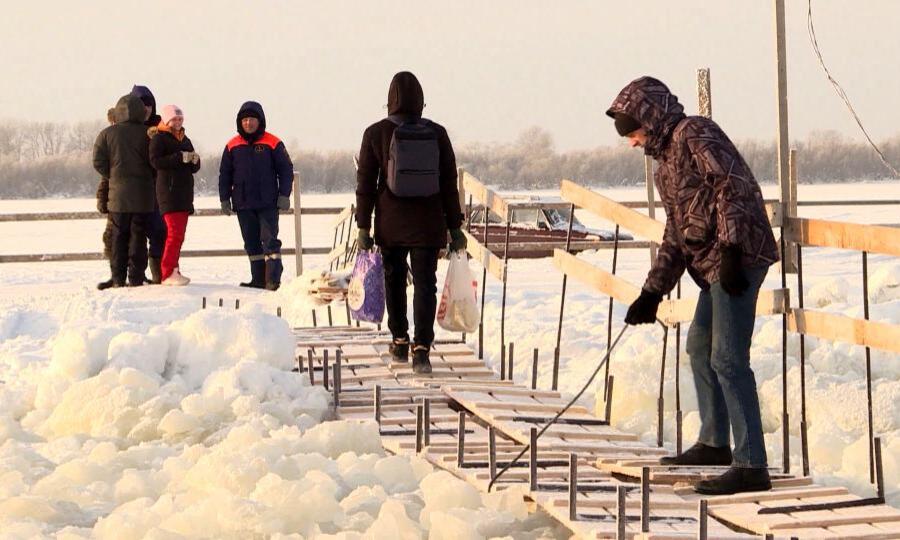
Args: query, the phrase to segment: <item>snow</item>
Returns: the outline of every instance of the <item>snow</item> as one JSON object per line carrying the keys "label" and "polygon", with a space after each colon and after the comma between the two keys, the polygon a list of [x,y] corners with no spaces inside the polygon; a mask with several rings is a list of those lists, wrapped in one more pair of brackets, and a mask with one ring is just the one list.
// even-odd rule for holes
{"label": "snow", "polygon": [[[102,262],[9,264],[0,268],[0,538],[151,538],[222,537],[321,538],[534,538],[567,536],[545,513],[529,513],[517,491],[484,494],[415,457],[385,455],[373,423],[329,421],[328,394],[290,371],[295,361],[291,325],[309,325],[314,305],[302,294],[309,282],[288,277],[277,294],[234,287],[248,273],[246,258],[185,259],[181,265],[193,283],[183,288],[150,287],[99,292],[92,285],[108,275]],[[846,485],[861,495],[870,495],[866,437],[865,356],[862,348],[808,337],[806,341],[810,457],[816,482]],[[561,282],[551,260],[512,260],[507,303],[507,339],[516,343],[515,379],[529,380],[531,348],[540,349],[539,386],[549,386]],[[613,423],[654,443],[662,336],[659,326],[628,329],[610,361],[615,381]],[[559,387],[571,396],[606,352],[607,300],[569,279]],[[806,307],[862,317],[859,253],[808,248],[804,252]],[[872,350],[874,430],[882,439],[888,501],[900,505],[900,366],[897,355]],[[759,318],[751,354],[758,383],[770,464],[781,464],[781,318]],[[103,222],[0,223],[0,253],[97,251]],[[895,258],[869,256],[871,318],[900,325],[900,264]],[[189,222],[186,249],[241,247],[237,224],[224,218],[201,218]],[[851,186],[800,186],[801,199],[897,197],[899,184],[865,184]],[[789,338],[788,384],[793,472],[799,472],[799,338]],[[895,207],[843,207],[801,208],[801,215],[866,223],[889,223],[896,219]],[[700,425],[685,347],[686,327],[682,333],[680,371],[685,444],[692,443]],[[485,346],[487,361],[499,369],[500,283],[488,277]],[[674,334],[669,332],[665,386],[665,445],[674,444]],[[0,201],[0,213],[40,210],[86,210],[92,201],[68,199],[56,201]],[[641,283],[650,261],[645,249],[620,252],[617,272],[633,283]],[[311,216],[304,224],[307,245],[331,245],[330,217]],[[352,195],[305,196],[305,201],[318,206],[342,206]],[[611,264],[611,251],[580,255],[605,269]],[[640,199],[644,189],[615,189],[609,195],[620,200]],[[600,382],[581,401],[602,410]],[[780,269],[772,267],[765,287],[780,287]],[[618,331],[626,306],[613,306],[614,331]],[[585,226],[609,228],[609,224],[578,213]],[[312,276],[321,257],[304,261]],[[285,245],[292,245],[291,228],[283,226]],[[684,297],[697,294],[685,279]],[[343,306],[333,312],[337,323],[343,322]]]}

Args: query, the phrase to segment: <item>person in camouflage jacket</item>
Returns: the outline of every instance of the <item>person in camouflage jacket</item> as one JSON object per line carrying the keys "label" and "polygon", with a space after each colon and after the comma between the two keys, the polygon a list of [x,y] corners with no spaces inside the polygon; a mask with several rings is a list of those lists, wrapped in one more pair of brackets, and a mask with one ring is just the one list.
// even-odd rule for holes
{"label": "person in camouflage jacket", "polygon": [[[684,115],[684,108],[663,82],[651,77],[642,77],[628,84],[615,99],[606,114],[614,119],[618,134],[628,138],[632,147],[640,147],[658,163],[654,180],[667,215],[664,236],[640,295],[628,309],[625,321],[629,324],[654,323],[661,298],[672,290],[686,270],[701,289],[686,346],[692,366],[701,420],[699,441],[682,455],[662,459],[664,465],[732,465],[724,475],[698,484],[696,490],[706,494],[721,494],[770,488],[755,378],[750,365],[750,349],[758,293],[769,266],[778,261],[778,250],[765,211],[763,196],[750,168],[722,129],[710,118]],[[734,453],[730,449],[729,423],[734,434]]]}

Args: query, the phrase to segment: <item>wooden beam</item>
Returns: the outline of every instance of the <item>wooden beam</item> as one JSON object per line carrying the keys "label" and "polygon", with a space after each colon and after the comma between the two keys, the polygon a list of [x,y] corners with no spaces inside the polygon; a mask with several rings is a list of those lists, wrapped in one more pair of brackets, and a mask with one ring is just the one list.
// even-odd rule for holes
{"label": "wooden beam", "polygon": [[555,249],[554,254],[554,265],[564,273],[604,294],[624,303],[630,303],[640,295],[640,288],[621,278],[594,266],[560,249]]}
{"label": "wooden beam", "polygon": [[662,222],[657,221],[606,197],[568,180],[561,180],[561,194],[562,198],[601,217],[618,224],[636,235],[654,242],[661,243],[665,226]]}
{"label": "wooden beam", "polygon": [[[665,300],[660,304],[657,317],[668,325],[674,325],[680,322],[688,322],[693,320],[697,301],[697,297]],[[789,289],[778,289],[770,290],[760,290],[757,302],[756,316],[779,314],[787,311],[789,303]]]}
{"label": "wooden beam", "polygon": [[507,201],[486,186],[475,177],[469,173],[463,170],[463,181],[464,191],[475,199],[480,201],[493,212],[499,216],[501,220],[505,222],[509,217],[509,205]]}
{"label": "wooden beam", "polygon": [[853,318],[837,314],[793,308],[788,315],[788,327],[791,331],[813,336],[832,341],[839,341],[893,352],[900,353],[900,325],[894,325],[886,323]]}
{"label": "wooden beam", "polygon": [[826,247],[900,256],[900,229],[892,227],[831,221],[804,218],[786,217],[785,239],[806,246]]}
{"label": "wooden beam", "polygon": [[472,235],[468,231],[462,230],[467,239],[467,251],[471,256],[475,260],[483,266],[488,272],[499,280],[503,280],[505,262],[486,248]]}

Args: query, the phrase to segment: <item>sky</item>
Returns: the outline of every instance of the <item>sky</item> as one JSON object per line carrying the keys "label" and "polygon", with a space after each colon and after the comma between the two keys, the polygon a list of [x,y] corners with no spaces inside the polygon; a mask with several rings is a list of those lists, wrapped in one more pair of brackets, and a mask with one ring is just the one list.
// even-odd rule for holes
{"label": "sky", "polygon": [[[426,95],[425,115],[446,126],[455,144],[512,141],[532,125],[550,131],[560,151],[621,143],[604,111],[624,84],[642,75],[653,75],[665,81],[693,115],[697,111],[696,69],[711,69],[713,116],[733,139],[774,139],[776,131],[773,0],[563,0],[552,2],[533,0],[347,0],[317,1],[279,0],[161,1],[101,0],[5,3],[0,28],[0,52],[5,79],[0,88],[0,119],[75,121],[105,118],[106,110],[135,83],[149,85],[160,104],[175,103],[182,107],[189,136],[201,151],[218,150],[235,132],[235,114],[243,100],[260,100],[266,111],[269,131],[306,149],[357,149],[365,127],[384,116],[388,84],[395,71],[410,70],[418,75]],[[876,141],[897,134],[900,42],[900,0],[813,0],[813,13],[820,46],[831,71],[843,85]],[[790,137],[803,138],[816,131],[834,130],[861,141],[861,133],[821,72],[806,33],[806,0],[786,0]]]}

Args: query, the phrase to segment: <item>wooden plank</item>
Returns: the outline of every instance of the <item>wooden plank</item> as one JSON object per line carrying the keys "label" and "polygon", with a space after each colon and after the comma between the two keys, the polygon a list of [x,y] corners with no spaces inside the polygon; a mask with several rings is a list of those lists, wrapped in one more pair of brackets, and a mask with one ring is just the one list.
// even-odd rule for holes
{"label": "wooden plank", "polygon": [[602,195],[568,180],[562,180],[560,189],[562,198],[601,217],[618,224],[638,236],[661,244],[665,224],[624,206]]}
{"label": "wooden plank", "polygon": [[813,246],[862,251],[889,255],[900,256],[900,229],[886,226],[870,225],[805,218],[788,217],[786,222],[785,239],[807,246]]}
{"label": "wooden plank", "polygon": [[567,275],[622,303],[630,303],[640,295],[640,288],[621,278],[594,266],[562,250],[554,250],[554,263],[558,269]]}
{"label": "wooden plank", "polygon": [[854,318],[832,313],[795,308],[788,314],[788,330],[806,335],[814,336],[831,341],[839,341],[893,352],[900,353],[900,326],[881,322]]}
{"label": "wooden plank", "polygon": [[480,241],[467,231],[462,230],[467,239],[467,251],[471,257],[473,259],[487,269],[490,274],[501,281],[504,279],[504,271],[505,263],[499,257],[483,246]]}
{"label": "wooden plank", "polygon": [[[673,326],[679,322],[688,322],[693,320],[696,307],[697,297],[665,300],[659,305],[658,318],[668,325]],[[780,289],[762,290],[758,296],[756,311],[756,316],[763,316],[783,313],[787,311],[789,303],[789,289]]]}
{"label": "wooden plank", "polygon": [[479,201],[494,213],[500,217],[501,221],[505,222],[509,219],[510,213],[508,202],[484,184],[470,173],[463,171],[463,185],[465,190],[468,195],[472,195],[474,199]]}
{"label": "wooden plank", "polygon": [[554,391],[547,391],[526,389],[521,387],[504,388],[488,387],[468,386],[464,388],[458,388],[453,385],[446,385],[440,389],[445,393],[458,391],[483,393],[493,395],[526,396],[537,398],[561,398],[561,393]]}

